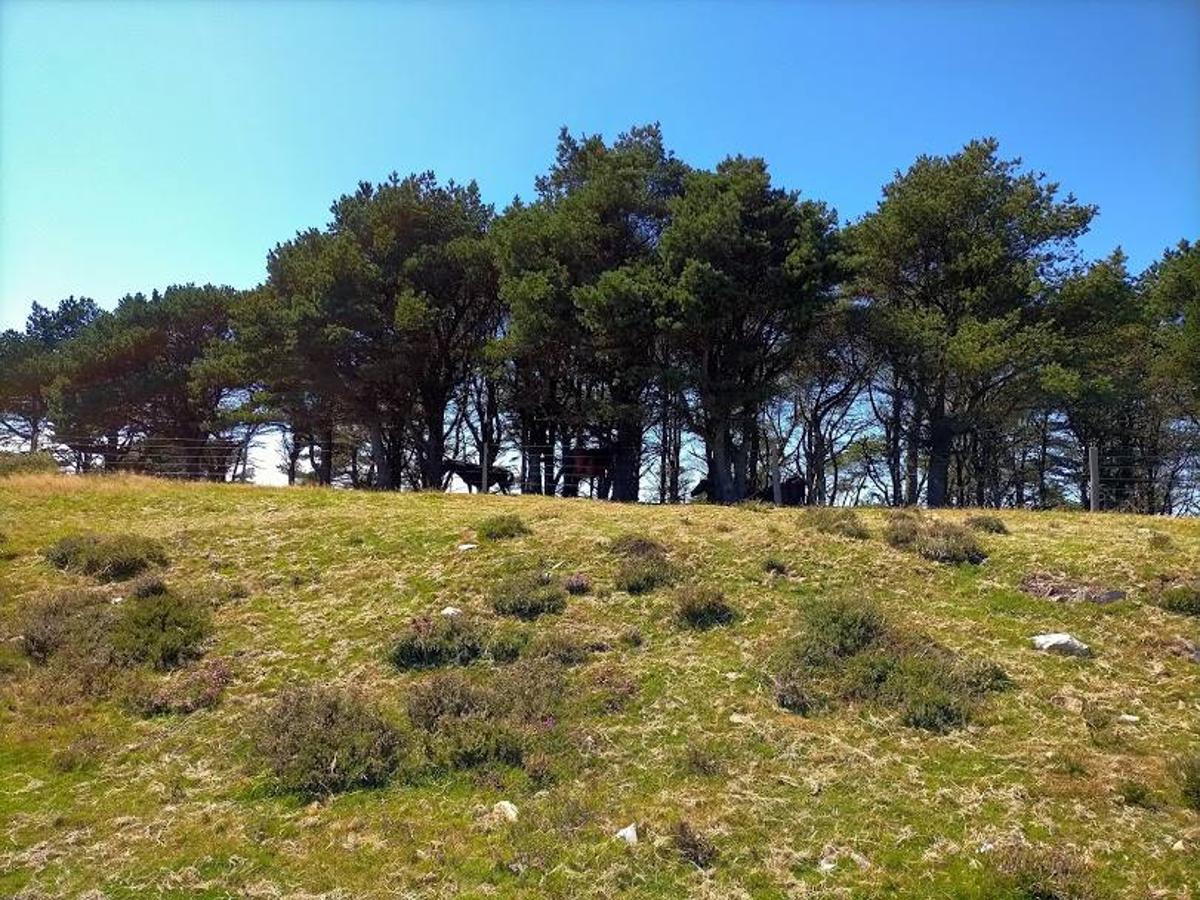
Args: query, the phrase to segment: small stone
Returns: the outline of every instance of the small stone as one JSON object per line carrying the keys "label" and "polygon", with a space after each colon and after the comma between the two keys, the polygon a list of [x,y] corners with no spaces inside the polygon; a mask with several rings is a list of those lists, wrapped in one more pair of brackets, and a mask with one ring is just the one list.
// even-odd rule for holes
{"label": "small stone", "polygon": [[1093,590],[1086,593],[1086,599],[1090,602],[1095,604],[1104,605],[1121,601],[1125,599],[1127,595],[1125,591],[1121,590]]}
{"label": "small stone", "polygon": [[446,606],[441,610],[440,614],[444,616],[451,617],[462,615],[462,610],[453,606]]}
{"label": "small stone", "polygon": [[729,717],[728,721],[734,724],[750,724],[752,721],[751,717],[740,713],[732,713]]}
{"label": "small stone", "polygon": [[816,868],[823,873],[828,873],[834,871],[837,867],[837,861],[835,857],[823,857],[818,863]]}
{"label": "small stone", "polygon": [[508,822],[513,823],[518,820],[518,809],[512,802],[505,800],[501,800],[494,805],[493,810],[494,814]]}
{"label": "small stone", "polygon": [[1132,714],[1122,714],[1117,717],[1118,722],[1125,724],[1134,724],[1140,722],[1140,717]]}
{"label": "small stone", "polygon": [[725,679],[729,681],[735,681],[740,677],[740,673],[735,671],[725,672],[724,675]]}
{"label": "small stone", "polygon": [[121,596],[114,596],[110,601],[112,605],[118,605],[124,602],[125,597]]}
{"label": "small stone", "polygon": [[636,823],[632,823],[627,826],[619,830],[615,833],[615,837],[630,845],[634,845],[638,843],[638,835]]}
{"label": "small stone", "polygon": [[1033,636],[1031,640],[1035,648],[1042,651],[1061,655],[1078,656],[1091,656],[1091,650],[1087,645],[1067,633],[1047,633]]}
{"label": "small stone", "polygon": [[1180,839],[1173,844],[1171,849],[1174,851],[1181,852],[1186,850],[1186,845],[1184,841]]}
{"label": "small stone", "polygon": [[464,552],[469,551],[475,549],[478,545],[474,543],[462,543],[458,545],[457,549]]}

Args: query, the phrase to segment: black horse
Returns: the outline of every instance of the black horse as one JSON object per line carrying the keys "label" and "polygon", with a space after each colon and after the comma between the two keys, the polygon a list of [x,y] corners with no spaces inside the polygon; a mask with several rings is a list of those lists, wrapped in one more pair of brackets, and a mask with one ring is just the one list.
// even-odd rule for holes
{"label": "black horse", "polygon": [[[804,479],[799,476],[791,476],[781,481],[781,506],[801,506],[805,504],[806,488]],[[689,494],[694,499],[711,496],[711,480],[706,476],[700,480]],[[745,499],[755,500],[770,503],[774,503],[774,490],[769,486],[755,492]]]}
{"label": "black horse", "polygon": [[[448,472],[459,477],[468,486],[468,492],[482,489],[482,468],[480,464],[445,458],[443,462],[443,468]],[[503,494],[509,494],[512,485],[513,475],[508,469],[494,465],[488,467],[488,487],[495,485]]]}

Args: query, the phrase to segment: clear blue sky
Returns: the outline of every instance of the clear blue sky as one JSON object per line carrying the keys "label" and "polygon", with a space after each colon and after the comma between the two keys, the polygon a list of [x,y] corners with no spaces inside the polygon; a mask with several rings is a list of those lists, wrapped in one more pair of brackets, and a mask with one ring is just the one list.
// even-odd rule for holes
{"label": "clear blue sky", "polygon": [[764,155],[779,182],[832,203],[846,220],[871,209],[890,174],[923,152],[949,153],[973,136],[996,135],[1006,155],[1017,155],[1102,211],[1082,249],[1095,258],[1121,243],[1139,269],[1179,238],[1200,238],[1200,1],[1022,2],[627,3],[133,2],[42,3],[0,0],[0,327],[22,322],[30,303],[85,293],[110,306],[124,292],[191,280],[250,286],[261,280],[267,249],[304,226],[324,224],[331,200],[363,179],[432,168],[442,177],[478,180],[486,197],[501,207],[550,163],[558,126],[612,135],[633,123],[660,120],[669,144],[692,164],[709,165],[728,153]]}

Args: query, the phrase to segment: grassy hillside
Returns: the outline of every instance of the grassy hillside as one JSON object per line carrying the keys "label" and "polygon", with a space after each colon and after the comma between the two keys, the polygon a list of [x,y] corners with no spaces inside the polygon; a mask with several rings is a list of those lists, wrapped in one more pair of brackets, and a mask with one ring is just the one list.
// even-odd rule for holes
{"label": "grassy hillside", "polygon": [[[1002,512],[1007,534],[971,531],[988,558],[979,565],[939,563],[882,538],[897,527],[882,510],[859,513],[867,534],[790,509],[620,506],[580,500],[365,493],[162,483],[143,479],[24,476],[0,480],[0,894],[142,896],[877,896],[1193,896],[1200,879],[1200,813],[1189,807],[1180,761],[1200,751],[1200,619],[1159,608],[1165,586],[1200,577],[1200,523],[1108,515]],[[132,582],[101,582],[61,554],[57,569],[43,551],[78,532],[156,538],[169,562],[154,566],[168,593],[203,611],[199,645],[175,656],[142,654],[146,622],[131,632]],[[267,754],[293,742],[335,740],[334,725],[307,736],[301,727],[313,710],[288,689],[310,684],[343,686],[354,711],[336,727],[386,729],[385,766],[366,779],[382,786],[335,792],[298,788]],[[65,591],[112,613],[95,639],[134,649],[99,666],[59,633],[36,663],[18,636]],[[396,642],[422,614],[435,639],[449,619],[472,624],[480,653],[470,664],[407,670],[392,662]],[[1087,659],[1035,651],[1031,635],[1065,630],[1093,648]],[[1061,602],[1021,590],[1028,577],[1067,579],[1081,591]],[[485,539],[478,530],[485,518],[513,513],[529,533]],[[530,615],[541,600],[566,608],[527,620],[495,612],[498,595]],[[1119,602],[1090,603],[1082,586],[1128,591]],[[614,584],[644,588],[646,571],[674,580],[632,595]],[[966,514],[948,511],[918,522],[963,523]],[[634,822],[640,839],[631,846],[614,834]],[[341,750],[326,771],[340,774],[353,750]],[[566,596],[557,585],[574,573],[582,590]],[[142,574],[137,593],[164,597]],[[191,627],[172,620],[168,638]]]}

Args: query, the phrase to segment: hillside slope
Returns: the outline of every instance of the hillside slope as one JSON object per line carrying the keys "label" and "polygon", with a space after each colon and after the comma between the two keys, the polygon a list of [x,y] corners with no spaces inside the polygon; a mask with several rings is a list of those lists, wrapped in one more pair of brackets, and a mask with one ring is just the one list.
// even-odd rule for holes
{"label": "hillside slope", "polygon": [[[1008,534],[977,534],[988,560],[979,565],[938,563],[884,541],[887,513],[864,510],[865,540],[824,531],[792,509],[622,506],[581,500],[366,493],[35,476],[0,480],[0,638],[0,894],[139,896],[876,896],[1029,896],[1038,885],[1064,896],[1191,896],[1200,882],[1200,813],[1188,807],[1175,762],[1200,750],[1200,621],[1155,606],[1164,584],[1200,576],[1200,523],[1108,515],[1001,512]],[[42,552],[58,539],[83,531],[159,538],[170,561],[160,572],[169,590],[212,607],[203,656],[166,675],[125,669],[106,685],[82,685],[68,662],[31,662],[18,639],[31,607],[66,588],[97,592],[115,609],[130,601],[130,586],[53,568]],[[262,755],[275,700],[290,684],[348,684],[401,733],[407,759],[384,786],[321,797],[286,790]],[[450,738],[407,721],[455,688],[534,694],[551,678],[546,714],[516,729],[523,747],[470,762],[426,749]],[[485,653],[466,666],[402,671],[388,654],[413,617],[450,607],[518,647],[525,662],[502,664]],[[889,636],[868,653],[828,659],[801,674],[799,690],[816,698],[804,715],[780,707],[776,678],[836,600],[879,612]],[[586,575],[588,591],[567,597],[564,610],[525,622],[496,614],[491,603],[497,584],[517,570]],[[190,713],[149,710],[129,698],[217,661],[230,675],[218,702]],[[954,705],[910,687],[931,672],[939,666],[996,663],[1012,684]],[[634,595],[613,586],[623,558],[613,539],[630,533],[660,543],[675,581]],[[1033,574],[1128,591],[1128,599],[1105,603],[1031,596],[1020,587]],[[681,585],[719,589],[735,618],[688,628],[676,610]],[[912,677],[874,695],[829,687],[897,654]],[[1089,659],[1035,651],[1031,635],[1067,631],[1093,648]],[[476,533],[483,519],[512,512],[530,533],[491,541]],[[640,839],[631,846],[614,833],[634,822]],[[966,514],[946,511],[935,518],[962,523]],[[966,722],[928,716],[964,712]]]}

